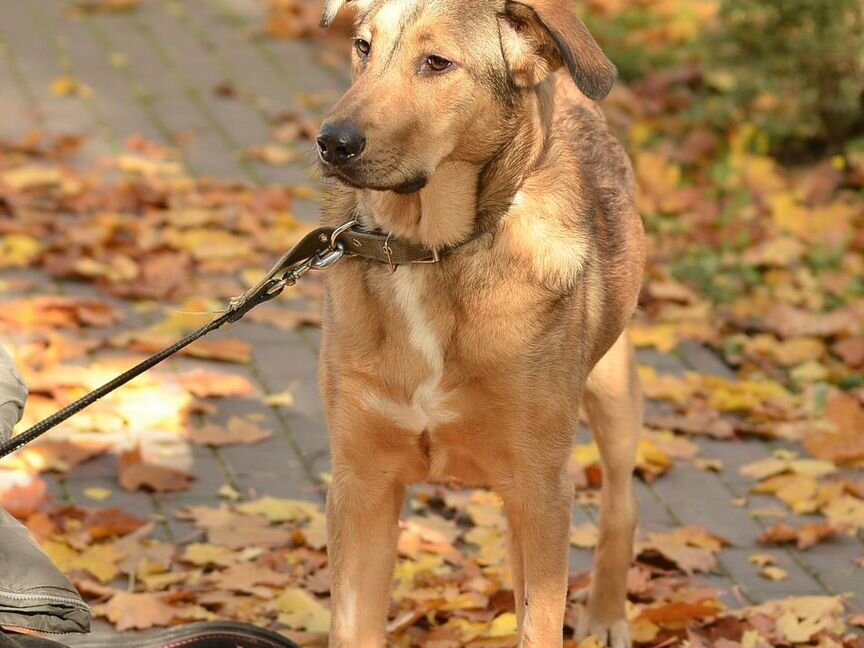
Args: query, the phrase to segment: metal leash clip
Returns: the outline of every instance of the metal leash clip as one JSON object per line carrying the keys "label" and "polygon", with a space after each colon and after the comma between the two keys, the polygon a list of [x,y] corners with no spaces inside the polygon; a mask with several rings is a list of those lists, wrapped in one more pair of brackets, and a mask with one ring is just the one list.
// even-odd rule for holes
{"label": "metal leash clip", "polygon": [[343,244],[337,239],[356,224],[356,220],[351,220],[335,229],[329,237],[322,233],[319,239],[322,247],[312,256],[300,261],[294,260],[294,250],[284,255],[257,285],[242,295],[229,301],[230,322],[236,322],[247,314],[251,309],[280,295],[286,287],[295,285],[299,279],[311,270],[325,270],[335,265],[344,258],[346,252]]}

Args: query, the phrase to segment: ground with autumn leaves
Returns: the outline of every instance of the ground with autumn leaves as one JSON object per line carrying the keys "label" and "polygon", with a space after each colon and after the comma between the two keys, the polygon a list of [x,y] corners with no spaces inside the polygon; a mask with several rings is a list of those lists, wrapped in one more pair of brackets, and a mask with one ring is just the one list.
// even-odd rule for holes
{"label": "ground with autumn leaves", "polygon": [[[627,2],[591,0],[592,24],[628,25],[627,42],[657,58],[658,68],[618,87],[604,106],[634,157],[651,245],[648,278],[634,330],[649,407],[639,462],[640,539],[630,578],[631,617],[636,644],[727,648],[780,646],[861,647],[864,622],[864,240],[864,155],[854,149],[790,170],[768,155],[763,135],[742,116],[734,128],[717,129],[692,118],[703,100],[699,67],[658,53],[694,50],[716,7],[711,1],[633,2],[652,19],[644,29],[629,19]],[[24,424],[33,423],[201,322],[260,276],[261,269],[314,223],[319,184],[310,170],[309,139],[322,112],[346,84],[341,40],[296,40],[313,32],[317,8],[282,0],[93,0],[63,3],[22,0],[5,6],[0,36],[0,334],[21,365],[33,391]],[[312,277],[296,290],[72,420],[44,441],[0,464],[0,501],[21,518],[93,605],[100,632],[151,628],[202,619],[239,619],[278,629],[308,646],[324,645],[329,587],[321,508],[329,470],[323,419],[315,385],[319,286]],[[391,615],[392,644],[430,648],[516,645],[501,510],[493,494],[419,487],[406,505]],[[565,631],[571,637],[596,540],[597,453],[584,434],[570,462],[575,491],[571,601]]]}

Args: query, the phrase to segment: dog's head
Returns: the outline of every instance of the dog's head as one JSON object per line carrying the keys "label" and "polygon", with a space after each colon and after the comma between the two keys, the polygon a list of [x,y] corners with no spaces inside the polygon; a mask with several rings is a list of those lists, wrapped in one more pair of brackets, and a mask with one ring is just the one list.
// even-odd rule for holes
{"label": "dog's head", "polygon": [[483,164],[494,156],[510,135],[501,125],[512,124],[519,94],[530,91],[564,65],[578,87],[591,99],[605,98],[613,84],[617,72],[571,7],[571,0],[326,0],[322,26],[328,26],[347,1],[357,9],[353,59],[354,84],[331,111],[321,129],[317,143],[324,172],[353,187],[407,193],[421,189],[442,162],[450,160]]}

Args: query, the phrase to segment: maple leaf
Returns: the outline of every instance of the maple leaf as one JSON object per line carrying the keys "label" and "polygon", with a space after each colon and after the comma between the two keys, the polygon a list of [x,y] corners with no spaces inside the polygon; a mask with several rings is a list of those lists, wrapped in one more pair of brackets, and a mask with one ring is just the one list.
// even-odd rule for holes
{"label": "maple leaf", "polygon": [[120,574],[119,562],[124,558],[124,554],[114,545],[109,543],[104,543],[91,546],[79,552],[62,542],[48,542],[43,548],[62,571],[69,572],[77,570],[86,571],[104,584],[110,582]]}
{"label": "maple leaf", "polygon": [[21,519],[26,519],[34,513],[49,500],[47,485],[44,480],[36,476],[24,475],[13,477],[9,483],[5,483],[4,476],[0,471],[0,507],[15,517]]}
{"label": "maple leaf", "polygon": [[246,396],[252,393],[254,389],[251,383],[247,378],[234,374],[206,371],[199,368],[180,374],[180,383],[197,398],[228,397]]}
{"label": "maple leaf", "polygon": [[249,515],[259,515],[265,517],[272,522],[305,522],[321,514],[320,506],[312,503],[298,500],[282,499],[268,496],[247,503],[241,504],[236,507],[239,512]]}
{"label": "maple leaf", "polygon": [[6,234],[0,241],[0,268],[22,268],[31,265],[39,256],[43,249],[43,244],[37,239],[31,236],[24,234]]}
{"label": "maple leaf", "polygon": [[711,572],[715,570],[717,565],[716,556],[728,542],[700,527],[680,527],[669,533],[652,533],[648,535],[646,540],[637,544],[637,555],[641,558],[649,559],[652,554],[658,554],[676,566],[689,576],[694,572]]}
{"label": "maple leaf", "polygon": [[43,472],[51,471],[66,474],[77,466],[108,452],[110,446],[103,443],[94,442],[44,441],[31,445],[21,451],[19,458],[36,470]]}
{"label": "maple leaf", "polygon": [[253,592],[255,587],[259,585],[266,585],[276,587],[284,587],[293,580],[291,575],[278,572],[268,567],[255,563],[244,562],[246,563],[233,564],[226,570],[212,574],[209,580],[217,587],[230,591]]}
{"label": "maple leaf", "polygon": [[164,466],[145,462],[140,449],[136,448],[122,453],[120,457],[118,478],[121,485],[125,490],[134,491],[141,489],[157,492],[176,492],[188,489],[194,476],[185,472]]}
{"label": "maple leaf", "polygon": [[192,442],[198,445],[218,447],[236,445],[250,445],[262,442],[273,436],[273,432],[260,427],[252,421],[233,416],[225,427],[209,424],[201,428],[191,428],[189,436]]}
{"label": "maple leaf", "polygon": [[815,431],[805,437],[804,442],[806,448],[813,456],[839,464],[850,463],[864,458],[864,435],[860,434],[864,427],[864,409],[856,398],[850,395],[840,393],[833,396],[829,401],[826,410],[826,418],[834,424],[834,431]]}
{"label": "maple leaf", "polygon": [[94,607],[96,613],[104,616],[115,625],[116,629],[120,632],[128,630],[143,630],[151,628],[168,626],[178,615],[178,609],[166,602],[159,595],[148,593],[138,593],[116,592],[108,603]]}
{"label": "maple leaf", "polygon": [[280,623],[290,628],[318,632],[326,632],[330,626],[330,612],[315,598],[300,588],[289,588],[283,592],[275,602],[275,607],[279,614],[278,619]]}
{"label": "maple leaf", "polygon": [[763,544],[782,544],[793,543],[797,544],[798,548],[804,550],[832,537],[836,534],[845,531],[847,527],[828,523],[808,523],[796,528],[784,522],[778,522],[760,535],[759,542]]}
{"label": "maple leaf", "polygon": [[640,612],[640,618],[645,619],[658,626],[663,627],[679,628],[691,621],[699,621],[715,617],[724,607],[717,601],[708,599],[694,602],[677,601],[644,608]]}

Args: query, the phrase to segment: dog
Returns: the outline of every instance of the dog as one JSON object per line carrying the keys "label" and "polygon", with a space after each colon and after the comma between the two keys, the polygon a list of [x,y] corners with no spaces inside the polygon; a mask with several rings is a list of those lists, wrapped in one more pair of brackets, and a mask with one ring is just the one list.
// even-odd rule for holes
{"label": "dog", "polygon": [[[595,103],[611,91],[617,72],[567,0],[326,0],[322,25],[328,26],[348,1],[356,12],[352,86],[327,115],[318,138],[320,163],[330,189],[321,214],[324,226],[351,227],[383,237],[386,262],[351,255],[326,273],[320,380],[332,452],[333,477],[326,504],[332,589],[331,648],[379,648],[385,645],[389,592],[397,551],[398,523],[406,486],[421,480],[491,487],[501,496],[507,517],[520,647],[560,648],[568,590],[568,540],[573,490],[566,468],[582,411],[600,448],[603,473],[599,541],[591,587],[577,631],[613,648],[630,646],[625,602],[636,515],[631,483],[642,422],[642,402],[627,325],[637,306],[644,268],[644,230],[635,202],[632,164]],[[429,249],[427,262],[406,262],[390,257],[398,245]]]}

